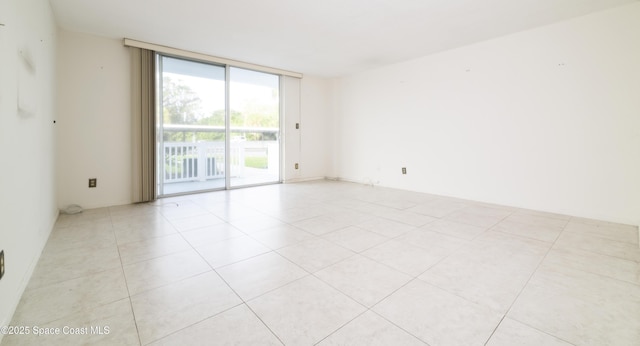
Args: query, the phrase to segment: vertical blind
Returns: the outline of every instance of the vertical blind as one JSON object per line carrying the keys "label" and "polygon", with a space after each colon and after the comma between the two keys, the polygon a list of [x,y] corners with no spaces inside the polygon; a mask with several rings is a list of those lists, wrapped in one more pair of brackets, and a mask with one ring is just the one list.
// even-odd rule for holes
{"label": "vertical blind", "polygon": [[156,137],[155,120],[155,55],[153,51],[145,49],[130,47],[131,54],[132,88],[132,102],[133,178],[133,202],[145,202],[152,201],[156,198],[155,189],[156,185],[155,146]]}

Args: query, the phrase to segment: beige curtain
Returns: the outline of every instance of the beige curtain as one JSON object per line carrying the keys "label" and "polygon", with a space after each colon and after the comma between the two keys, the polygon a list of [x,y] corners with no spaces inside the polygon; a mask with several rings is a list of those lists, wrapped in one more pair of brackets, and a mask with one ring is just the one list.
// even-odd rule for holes
{"label": "beige curtain", "polygon": [[155,200],[156,196],[155,192],[156,184],[155,151],[156,134],[155,123],[155,60],[153,51],[138,48],[130,47],[131,54],[132,88],[132,112],[133,162],[133,202],[146,202]]}

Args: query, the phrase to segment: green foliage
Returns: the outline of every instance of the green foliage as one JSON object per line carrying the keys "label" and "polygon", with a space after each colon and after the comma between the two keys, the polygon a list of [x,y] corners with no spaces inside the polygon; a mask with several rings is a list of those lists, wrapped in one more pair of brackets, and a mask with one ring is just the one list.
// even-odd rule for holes
{"label": "green foliage", "polygon": [[268,159],[265,155],[260,157],[245,157],[245,167],[249,167],[263,169],[267,169],[268,167]]}
{"label": "green foliage", "polygon": [[[223,109],[217,110],[206,116],[202,113],[202,101],[196,92],[180,80],[175,80],[166,76],[163,79],[163,120],[165,124],[198,125],[218,126],[224,128],[225,124],[225,113]],[[248,100],[241,107],[243,111],[230,110],[230,122],[232,127],[279,128],[279,111],[277,103],[265,105],[256,100]],[[195,141],[224,141],[224,131],[216,132],[195,132],[184,131],[182,132],[165,132],[163,140],[168,141],[190,142]],[[276,134],[258,132],[253,133],[233,134],[237,137],[241,136],[248,141],[277,140]]]}
{"label": "green foliage", "polygon": [[196,114],[201,108],[202,101],[198,95],[188,86],[165,76],[163,79],[163,121],[168,124],[193,124],[197,123]]}
{"label": "green foliage", "polygon": [[223,109],[222,109],[214,111],[210,116],[209,116],[198,120],[198,124],[203,125],[218,126],[222,126],[222,128],[225,124],[225,113]]}
{"label": "green foliage", "polygon": [[[166,124],[180,124],[184,125],[196,123],[196,113],[201,107],[202,100],[189,86],[184,84],[180,80],[176,81],[164,75],[162,84],[163,108],[163,122]],[[193,133],[181,132],[164,132],[163,137],[164,141],[177,141],[188,142],[193,140]]]}

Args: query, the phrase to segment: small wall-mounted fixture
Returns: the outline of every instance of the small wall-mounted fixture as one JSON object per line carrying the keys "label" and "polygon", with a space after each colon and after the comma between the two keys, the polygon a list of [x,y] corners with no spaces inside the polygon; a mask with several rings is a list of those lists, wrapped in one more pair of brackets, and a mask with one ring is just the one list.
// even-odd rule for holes
{"label": "small wall-mounted fixture", "polygon": [[90,178],[89,180],[88,187],[91,188],[96,188],[97,186],[97,178]]}
{"label": "small wall-mounted fixture", "polygon": [[5,265],[4,250],[3,250],[1,251],[0,252],[0,278],[1,280],[4,275],[5,271]]}

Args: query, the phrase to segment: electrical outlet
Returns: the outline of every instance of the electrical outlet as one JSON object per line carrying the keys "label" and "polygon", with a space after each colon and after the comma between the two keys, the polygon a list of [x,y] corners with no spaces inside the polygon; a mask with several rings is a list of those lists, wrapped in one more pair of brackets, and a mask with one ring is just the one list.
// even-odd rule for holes
{"label": "electrical outlet", "polygon": [[5,263],[4,254],[4,250],[0,251],[0,278],[1,280],[4,275],[5,271]]}
{"label": "electrical outlet", "polygon": [[402,167],[402,174],[406,174],[405,175],[407,174],[407,170],[406,167]]}
{"label": "electrical outlet", "polygon": [[297,163],[295,163],[295,168],[296,170],[299,169],[299,164]]}
{"label": "electrical outlet", "polygon": [[88,187],[91,188],[96,188],[97,186],[97,178],[90,178],[89,181]]}

